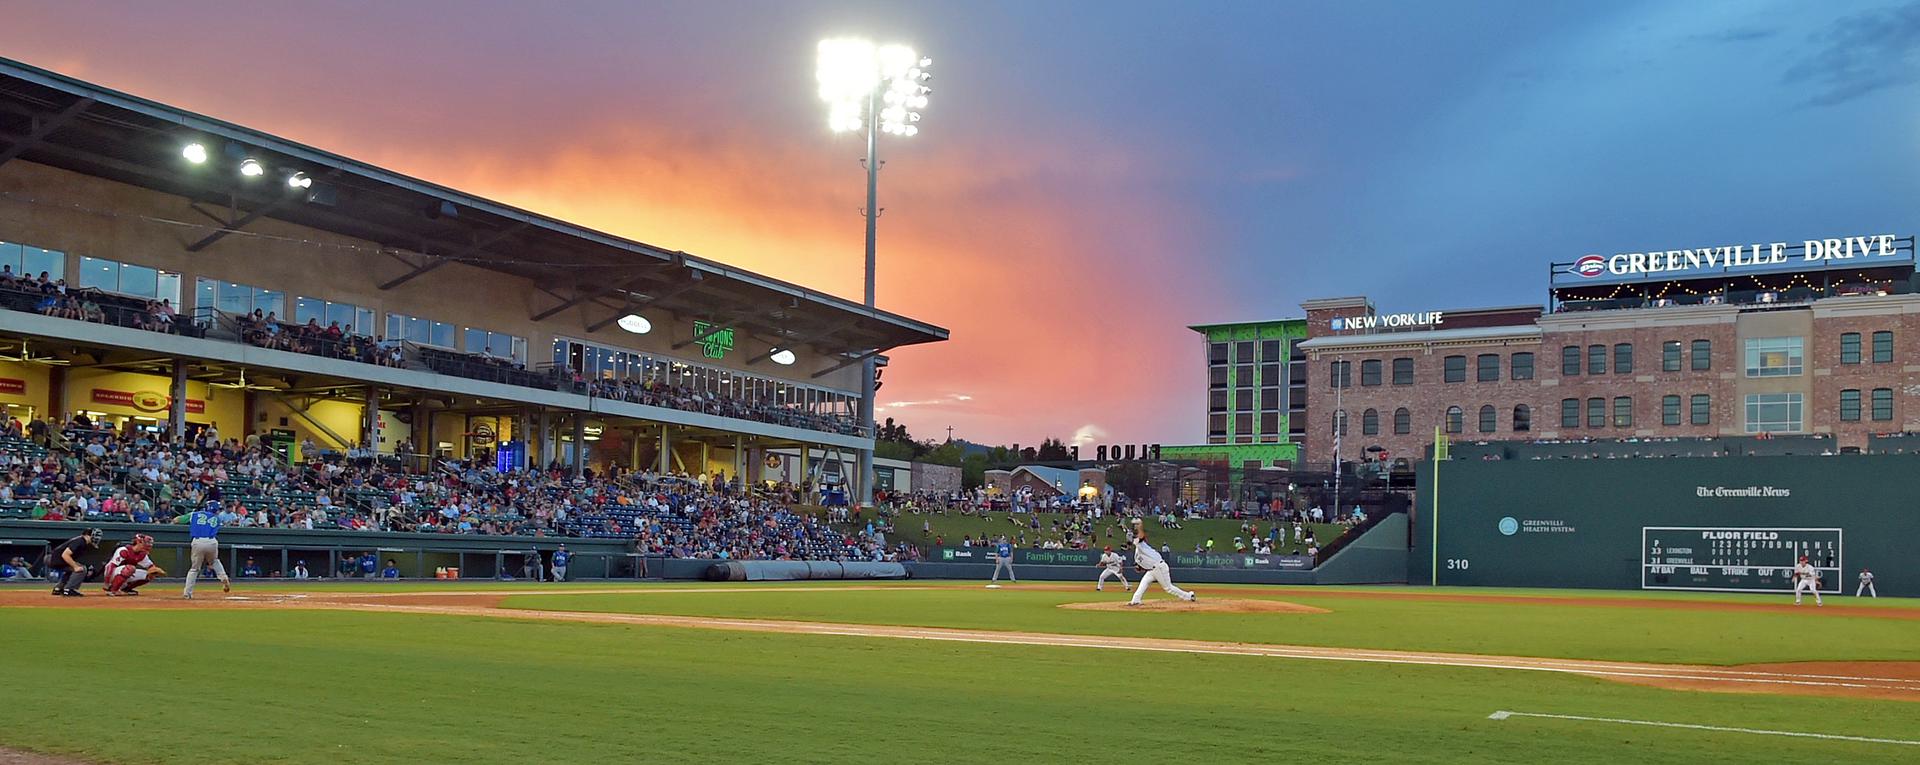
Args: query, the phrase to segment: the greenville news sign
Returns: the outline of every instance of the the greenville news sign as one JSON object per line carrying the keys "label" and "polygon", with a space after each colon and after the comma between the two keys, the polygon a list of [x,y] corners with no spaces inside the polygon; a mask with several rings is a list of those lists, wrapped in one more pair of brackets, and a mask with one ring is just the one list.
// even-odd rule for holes
{"label": "the greenville news sign", "polygon": [[[1170,566],[1175,568],[1264,569],[1303,570],[1312,568],[1310,556],[1203,553],[1176,553],[1167,556]],[[1015,548],[1014,565],[1095,566],[1101,554],[1100,550],[1059,550]],[[932,562],[992,563],[995,558],[992,547],[936,547],[928,559]],[[1128,570],[1132,570],[1131,551],[1121,550]]]}
{"label": "the greenville news sign", "polygon": [[1645,281],[1667,281],[1738,276],[1914,265],[1914,238],[1884,233],[1793,242],[1733,243],[1698,248],[1616,253],[1611,255],[1589,254],[1570,262],[1552,263],[1552,286],[1562,288]]}

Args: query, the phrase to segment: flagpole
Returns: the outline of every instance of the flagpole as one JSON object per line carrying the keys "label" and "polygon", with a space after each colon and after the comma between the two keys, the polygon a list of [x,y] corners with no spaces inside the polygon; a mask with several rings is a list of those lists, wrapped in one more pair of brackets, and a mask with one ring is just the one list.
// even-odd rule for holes
{"label": "flagpole", "polygon": [[1350,381],[1350,370],[1342,357],[1336,357],[1336,367],[1339,371],[1336,388],[1336,407],[1333,444],[1333,506],[1330,518],[1337,522],[1341,505],[1340,491],[1341,487],[1341,460],[1340,456],[1343,434],[1346,428],[1348,418],[1343,408],[1343,390]]}

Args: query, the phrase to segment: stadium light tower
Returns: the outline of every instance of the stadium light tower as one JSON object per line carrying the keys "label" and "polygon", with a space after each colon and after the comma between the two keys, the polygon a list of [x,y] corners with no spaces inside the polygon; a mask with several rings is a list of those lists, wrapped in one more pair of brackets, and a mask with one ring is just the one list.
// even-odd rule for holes
{"label": "stadium light tower", "polygon": [[[866,131],[867,202],[865,209],[865,306],[875,308],[875,264],[877,216],[878,134],[909,137],[919,133],[920,110],[926,107],[931,89],[925,84],[932,61],[905,44],[878,45],[863,39],[841,38],[821,41],[818,48],[817,75],[820,98],[829,105],[828,126],[834,132]],[[875,362],[870,355],[863,364],[859,421],[874,435]],[[863,507],[871,502],[874,477],[872,449],[860,451],[858,501]]]}

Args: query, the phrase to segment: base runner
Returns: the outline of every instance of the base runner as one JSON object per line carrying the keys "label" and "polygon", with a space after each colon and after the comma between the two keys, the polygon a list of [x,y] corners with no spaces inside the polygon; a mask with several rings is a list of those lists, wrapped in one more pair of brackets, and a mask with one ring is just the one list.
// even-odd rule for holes
{"label": "base runner", "polygon": [[1794,591],[1795,605],[1802,604],[1802,592],[1811,592],[1816,600],[1816,606],[1823,605],[1818,587],[1820,581],[1818,572],[1810,563],[1807,556],[1802,555],[1792,573]]}
{"label": "base runner", "polygon": [[1012,567],[1013,557],[1013,547],[1003,536],[996,546],[995,551],[996,564],[991,581],[997,583],[1001,570],[1005,570],[1010,582],[1018,582]]}
{"label": "base runner", "polygon": [[1180,588],[1171,581],[1169,566],[1148,540],[1146,532],[1137,521],[1133,533],[1135,537],[1134,557],[1136,566],[1143,574],[1128,606],[1139,606],[1149,585],[1157,581],[1166,592],[1184,601],[1197,601],[1197,594]]}
{"label": "base runner", "polygon": [[220,525],[221,502],[216,489],[203,508],[192,512],[189,519],[191,542],[191,553],[182,598],[191,599],[202,568],[210,565],[221,583],[223,592],[230,592],[230,579],[219,557],[217,537]]}
{"label": "base runner", "polygon": [[137,534],[132,542],[116,549],[106,568],[104,591],[111,596],[139,596],[137,588],[157,577],[165,574],[165,570],[153,563],[149,554],[153,544],[153,537],[143,534]]}
{"label": "base runner", "polygon": [[1106,546],[1096,566],[1102,569],[1096,584],[1096,591],[1103,591],[1104,582],[1110,577],[1119,579],[1122,586],[1123,591],[1130,588],[1122,568],[1123,562],[1123,557],[1114,552],[1112,546]]}
{"label": "base runner", "polygon": [[1859,583],[1856,592],[1856,597],[1860,597],[1863,592],[1872,597],[1877,598],[1877,592],[1874,585],[1874,574],[1864,566],[1858,576]]}

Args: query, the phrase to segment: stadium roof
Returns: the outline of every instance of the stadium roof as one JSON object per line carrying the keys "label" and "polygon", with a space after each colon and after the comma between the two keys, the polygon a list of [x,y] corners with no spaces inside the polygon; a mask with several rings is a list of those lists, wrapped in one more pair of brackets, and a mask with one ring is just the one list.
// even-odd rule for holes
{"label": "stadium roof", "polygon": [[[209,232],[187,249],[199,250],[265,217],[378,243],[407,270],[379,285],[386,290],[448,263],[457,262],[531,279],[542,294],[531,318],[541,319],[586,307],[583,329],[596,331],[629,312],[661,311],[734,327],[773,346],[811,346],[829,354],[862,354],[949,338],[947,329],[682,252],[623,238],[489,200],[257,131],[0,57],[0,164],[17,158],[185,197],[210,221],[193,221]],[[190,141],[202,141],[215,156],[234,145],[274,170],[303,171],[315,181],[308,191],[292,190],[284,183],[244,183],[236,173],[191,172],[182,165],[181,148]]]}

